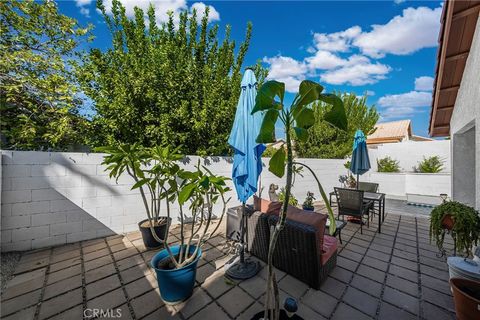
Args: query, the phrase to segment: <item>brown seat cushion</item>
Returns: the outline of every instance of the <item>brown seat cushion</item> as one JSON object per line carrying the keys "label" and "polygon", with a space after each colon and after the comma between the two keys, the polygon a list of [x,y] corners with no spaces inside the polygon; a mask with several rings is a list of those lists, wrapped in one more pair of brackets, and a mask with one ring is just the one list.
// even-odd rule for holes
{"label": "brown seat cushion", "polygon": [[282,202],[274,202],[260,198],[256,196],[254,196],[254,210],[259,211],[266,214],[273,214],[278,215],[280,211],[282,206]]}

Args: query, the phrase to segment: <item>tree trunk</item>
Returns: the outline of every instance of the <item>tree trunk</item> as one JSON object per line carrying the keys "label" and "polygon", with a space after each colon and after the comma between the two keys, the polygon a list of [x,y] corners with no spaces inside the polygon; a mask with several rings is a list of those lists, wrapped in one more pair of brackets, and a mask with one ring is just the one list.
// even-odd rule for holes
{"label": "tree trunk", "polygon": [[287,171],[285,191],[285,197],[279,219],[274,229],[270,242],[267,262],[268,266],[267,291],[265,307],[264,319],[273,320],[268,318],[268,311],[270,303],[270,296],[271,290],[273,290],[274,302],[274,319],[278,320],[280,312],[279,307],[279,296],[278,291],[273,289],[277,286],[276,280],[273,276],[273,255],[279,235],[284,227],[286,220],[286,216],[291,190],[293,170],[293,155],[291,146],[290,125],[287,121],[286,128],[287,162]]}

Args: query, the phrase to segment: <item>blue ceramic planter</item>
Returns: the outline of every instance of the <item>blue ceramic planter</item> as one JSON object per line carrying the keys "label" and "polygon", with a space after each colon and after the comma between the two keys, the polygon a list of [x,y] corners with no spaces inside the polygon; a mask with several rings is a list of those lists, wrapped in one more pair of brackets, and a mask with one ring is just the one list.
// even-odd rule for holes
{"label": "blue ceramic planter", "polygon": [[[158,263],[169,256],[167,250],[164,249],[154,255],[151,261],[152,266],[155,270],[161,296],[165,303],[172,304],[180,303],[188,298],[192,295],[196,277],[197,264],[202,252],[199,248],[196,259],[190,264],[179,269],[165,270],[157,268]],[[181,246],[178,245],[170,247],[171,252],[175,255],[179,252]],[[190,254],[193,253],[196,248],[195,246],[190,246],[189,250]]]}

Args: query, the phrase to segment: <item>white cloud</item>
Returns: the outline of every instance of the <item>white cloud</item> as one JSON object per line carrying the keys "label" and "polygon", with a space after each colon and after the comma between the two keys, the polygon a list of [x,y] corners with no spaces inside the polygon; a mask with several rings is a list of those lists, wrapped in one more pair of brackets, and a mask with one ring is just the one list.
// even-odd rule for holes
{"label": "white cloud", "polygon": [[406,93],[389,95],[382,97],[378,100],[378,104],[380,107],[395,108],[406,108],[404,107],[412,108],[423,107],[431,105],[432,94],[428,92],[411,91]]}
{"label": "white cloud", "polygon": [[80,10],[80,14],[81,14],[88,18],[90,17],[90,9],[85,7],[90,6],[93,1],[94,0],[75,0],[76,5]]}
{"label": "white cloud", "polygon": [[429,76],[422,76],[415,79],[415,90],[420,91],[430,91],[434,88],[433,87],[434,78]]}
{"label": "white cloud", "polygon": [[386,75],[390,72],[391,68],[387,65],[377,62],[373,63],[366,57],[358,55],[354,55],[349,58],[347,63],[343,66],[337,69],[327,71],[320,76],[321,80],[327,83],[336,85],[345,84],[349,84],[353,86],[372,84],[386,78]]}
{"label": "white cloud", "polygon": [[339,66],[346,65],[347,61],[332,53],[328,51],[319,50],[312,56],[305,59],[307,64],[310,69],[326,69],[326,70],[335,68]]}
{"label": "white cloud", "polygon": [[409,107],[393,107],[391,108],[387,108],[383,110],[380,111],[380,113],[381,121],[397,119],[411,118],[412,117],[416,114],[420,112],[425,112],[425,110],[421,110]]}
{"label": "white cloud", "polygon": [[370,90],[366,90],[365,93],[365,95],[370,96],[375,96],[376,92],[375,94],[375,91]]}
{"label": "white cloud", "polygon": [[86,17],[89,18],[90,16],[90,9],[84,7],[80,7],[80,13]]}
{"label": "white cloud", "polygon": [[407,0],[394,0],[395,5],[396,4],[400,4],[405,2]]}
{"label": "white cloud", "polygon": [[302,62],[300,62],[290,57],[280,56],[281,55],[270,58],[266,57],[262,60],[270,65],[269,78],[281,78],[289,76],[299,76],[304,74],[307,70],[306,65]]}
{"label": "white cloud", "polygon": [[268,79],[274,79],[281,82],[285,82],[286,91],[296,93],[298,89],[300,82],[305,79],[307,71],[307,67],[305,63],[298,61],[290,57],[280,56],[270,57],[272,58],[264,57],[263,61],[270,65]]}
{"label": "white cloud", "polygon": [[75,0],[77,8],[78,7],[87,6],[89,5],[94,1],[92,0]]}
{"label": "white cloud", "polygon": [[363,33],[357,36],[353,42],[354,45],[360,48],[363,53],[372,57],[382,57],[386,54],[406,55],[427,47],[436,47],[440,24],[440,16],[442,11],[441,7],[433,9],[425,7],[411,8],[403,9],[402,15],[396,16],[387,23],[383,25],[372,25],[373,30],[369,32]]}
{"label": "white cloud", "polygon": [[[410,7],[403,10],[401,15],[396,16],[383,25],[372,25],[370,31],[362,31],[361,27],[354,26],[342,31],[331,33],[313,33],[313,44],[305,50],[309,55],[300,62],[292,58],[279,56],[271,58],[264,58],[264,62],[270,64],[269,78],[288,81],[287,87],[296,91],[296,86],[300,80],[306,77],[319,77],[322,82],[335,85],[348,84],[354,86],[373,84],[385,78],[392,71],[392,67],[377,60],[387,54],[404,55],[412,53],[423,48],[436,46],[440,22],[441,7],[434,9],[423,7],[414,8]],[[428,77],[420,77],[414,89],[418,91],[431,90]]]}
{"label": "white cloud", "polygon": [[[207,5],[206,5],[202,2],[198,2],[193,4],[190,8],[191,13],[195,8],[197,15],[197,19],[198,23],[200,23],[205,12]],[[208,5],[209,10],[209,14],[208,19],[209,17],[209,22],[215,21],[219,21],[220,19],[220,15],[218,11],[212,6]]]}
{"label": "white cloud", "polygon": [[342,31],[328,34],[324,33],[314,33],[314,43],[315,47],[319,50],[323,50],[337,52],[344,52],[348,51],[352,40],[356,37],[361,33],[361,28],[358,26],[354,26]]}
{"label": "white cloud", "polygon": [[[143,10],[146,16],[151,2],[155,11],[155,15],[158,23],[168,22],[168,12],[173,12],[174,20],[176,24],[179,20],[179,15],[181,11],[188,10],[189,8],[186,0],[164,0],[160,1],[140,0],[119,0],[125,8],[127,17],[131,18],[134,17],[134,8],[137,7]],[[220,16],[217,10],[213,6],[209,6],[210,10],[209,17],[209,22],[219,20]],[[206,5],[201,2],[194,3],[190,6],[190,10],[196,7],[198,15],[204,13]],[[104,3],[107,14],[112,14],[112,0],[106,0]]]}

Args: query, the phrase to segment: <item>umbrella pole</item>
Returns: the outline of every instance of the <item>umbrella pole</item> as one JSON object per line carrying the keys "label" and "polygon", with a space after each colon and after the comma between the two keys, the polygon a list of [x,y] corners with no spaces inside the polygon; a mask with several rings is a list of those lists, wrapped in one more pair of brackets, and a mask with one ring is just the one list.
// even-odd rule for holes
{"label": "umbrella pole", "polygon": [[241,236],[240,241],[240,245],[239,260],[233,264],[228,267],[225,272],[228,277],[235,279],[248,279],[256,275],[259,271],[260,267],[258,262],[247,258],[245,258],[245,234],[247,222],[246,207],[245,201],[242,204],[242,210],[241,227],[240,234]]}
{"label": "umbrella pole", "polygon": [[242,210],[241,229],[241,237],[240,242],[241,246],[240,253],[240,263],[243,264],[245,263],[245,234],[246,222],[245,224],[246,218],[245,220],[246,214],[245,209],[246,205],[244,201],[242,204]]}

